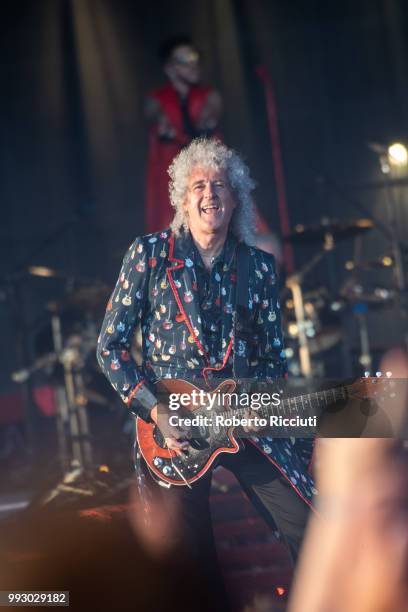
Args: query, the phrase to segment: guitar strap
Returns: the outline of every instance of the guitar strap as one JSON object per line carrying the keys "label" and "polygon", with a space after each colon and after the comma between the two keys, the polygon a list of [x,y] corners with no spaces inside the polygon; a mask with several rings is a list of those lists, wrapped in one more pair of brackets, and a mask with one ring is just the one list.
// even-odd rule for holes
{"label": "guitar strap", "polygon": [[234,341],[233,364],[234,379],[242,379],[248,377],[249,371],[249,355],[254,342],[254,333],[250,319],[249,296],[249,275],[250,249],[245,243],[241,242],[237,248],[237,276],[236,299],[236,306],[234,322]]}

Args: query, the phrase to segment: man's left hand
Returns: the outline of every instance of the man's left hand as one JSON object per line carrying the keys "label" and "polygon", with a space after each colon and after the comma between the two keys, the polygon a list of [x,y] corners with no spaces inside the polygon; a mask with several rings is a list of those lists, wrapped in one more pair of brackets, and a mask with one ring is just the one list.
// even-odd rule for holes
{"label": "man's left hand", "polygon": [[[254,422],[250,422],[249,424],[242,427],[245,432],[247,433],[256,432],[263,428],[256,426]],[[247,408],[245,412],[244,418],[251,419],[253,419],[259,416],[257,411]]]}

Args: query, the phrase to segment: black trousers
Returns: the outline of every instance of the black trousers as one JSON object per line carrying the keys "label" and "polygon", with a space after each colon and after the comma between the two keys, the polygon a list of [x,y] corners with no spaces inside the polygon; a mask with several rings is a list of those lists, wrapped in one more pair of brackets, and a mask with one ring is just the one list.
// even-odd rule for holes
{"label": "black trousers", "polygon": [[[201,577],[200,583],[203,587],[202,597],[210,597],[208,609],[219,610],[228,610],[227,602],[218,566],[210,512],[209,498],[212,474],[211,470],[193,485],[191,489],[184,486],[174,486],[169,489],[164,489],[156,484],[152,485],[157,495],[159,489],[160,502],[167,516],[174,515],[171,523],[174,527],[171,536],[174,540],[174,548],[178,557],[184,559],[190,570],[194,567]],[[249,442],[245,440],[243,449],[236,454],[223,454],[219,456],[217,465],[221,465],[234,474],[251,501],[262,516],[272,528],[277,526],[286,544],[295,565],[308,519],[309,508],[272,463]]]}

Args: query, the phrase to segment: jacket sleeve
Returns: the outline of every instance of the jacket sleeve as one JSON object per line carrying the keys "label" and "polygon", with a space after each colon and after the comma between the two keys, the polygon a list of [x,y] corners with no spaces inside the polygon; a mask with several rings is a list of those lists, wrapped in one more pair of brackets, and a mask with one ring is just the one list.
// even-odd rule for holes
{"label": "jacket sleeve", "polygon": [[157,402],[153,387],[144,377],[141,369],[131,356],[131,346],[133,335],[138,324],[142,319],[148,297],[148,254],[141,238],[136,238],[129,248],[124,258],[119,277],[108,304],[98,340],[97,351],[97,360],[103,372],[113,387],[133,413],[147,421],[150,421],[150,412]]}
{"label": "jacket sleeve", "polygon": [[277,277],[275,269],[275,260],[273,256],[262,252],[261,262],[257,266],[255,272],[258,281],[255,285],[253,300],[255,306],[254,319],[256,334],[258,338],[257,357],[267,378],[287,378],[287,364],[284,349],[284,343],[282,329]]}

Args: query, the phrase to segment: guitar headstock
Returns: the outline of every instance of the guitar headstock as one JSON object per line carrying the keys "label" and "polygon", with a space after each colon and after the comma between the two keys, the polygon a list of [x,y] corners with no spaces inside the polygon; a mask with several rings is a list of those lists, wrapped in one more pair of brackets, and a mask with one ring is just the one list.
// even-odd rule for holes
{"label": "guitar headstock", "polygon": [[364,377],[358,378],[354,382],[349,388],[349,397],[360,400],[371,400],[377,403],[394,398],[395,396],[395,380],[392,379],[392,372],[388,371],[384,373],[377,371],[374,376],[370,376],[370,372],[365,372]]}

